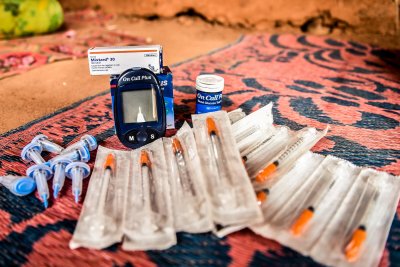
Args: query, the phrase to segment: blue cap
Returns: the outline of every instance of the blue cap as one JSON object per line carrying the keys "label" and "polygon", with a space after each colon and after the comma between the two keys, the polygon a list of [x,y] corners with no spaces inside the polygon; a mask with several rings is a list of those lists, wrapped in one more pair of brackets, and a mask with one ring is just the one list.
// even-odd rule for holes
{"label": "blue cap", "polygon": [[88,144],[88,149],[91,151],[96,149],[98,145],[97,142],[97,140],[91,135],[88,134],[83,136],[82,135],[81,140]]}
{"label": "blue cap", "polygon": [[51,168],[49,167],[47,163],[42,163],[44,164],[34,165],[32,166],[27,169],[26,173],[28,177],[34,178],[34,176],[33,175],[36,170],[43,171],[44,171],[45,175],[47,180],[50,179],[53,173]]}
{"label": "blue cap", "polygon": [[32,139],[31,143],[38,143],[38,141],[44,140],[48,140],[48,137],[47,136],[43,134],[40,134],[38,135]]}
{"label": "blue cap", "polygon": [[42,147],[37,143],[28,143],[23,149],[21,153],[21,158],[26,161],[31,161],[31,159],[28,152],[31,150],[35,150],[39,153],[43,152],[42,151]]}
{"label": "blue cap", "polygon": [[13,183],[12,193],[19,196],[23,196],[27,195],[31,193],[35,190],[36,186],[35,180],[31,178],[27,177],[22,177],[18,179]]}
{"label": "blue cap", "polygon": [[55,166],[59,164],[65,165],[64,166],[64,167],[72,162],[70,159],[66,158],[63,158],[61,157],[54,160],[55,161],[47,162],[50,166],[50,168],[53,170],[51,171],[55,171]]}
{"label": "blue cap", "polygon": [[85,146],[82,146],[78,148],[77,151],[78,152],[80,156],[80,160],[84,162],[88,162],[90,159],[90,153],[89,149]]}
{"label": "blue cap", "polygon": [[72,169],[78,167],[76,168],[80,168],[83,172],[83,178],[84,178],[88,177],[90,173],[90,169],[89,165],[83,162],[73,162],[69,164],[68,164],[65,170],[66,175],[68,178],[72,178]]}

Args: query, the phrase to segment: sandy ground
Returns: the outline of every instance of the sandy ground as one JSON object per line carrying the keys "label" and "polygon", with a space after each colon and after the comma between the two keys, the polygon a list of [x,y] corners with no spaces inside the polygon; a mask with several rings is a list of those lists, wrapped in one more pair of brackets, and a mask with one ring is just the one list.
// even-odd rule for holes
{"label": "sandy ground", "polygon": [[[79,59],[77,60],[63,61],[42,66],[22,74],[5,79],[0,81],[0,114],[1,118],[0,125],[0,134],[29,122],[46,115],[86,97],[91,96],[108,89],[108,76],[89,76],[87,59]],[[152,43],[164,45],[164,62],[169,65],[194,57],[201,55],[235,41],[243,34],[250,31],[239,28],[232,28],[208,23],[198,18],[182,17],[150,21],[131,17],[132,18],[118,18],[107,22],[105,29],[113,29],[117,28],[133,35],[151,38]],[[378,44],[383,47],[392,48],[400,47],[399,40],[392,40],[396,37],[373,35],[356,35],[349,36],[334,33],[331,37],[342,39],[353,39],[360,42],[373,43]],[[298,28],[288,27],[279,28],[261,29],[266,32],[281,32],[300,33]]]}
{"label": "sandy ground", "polygon": [[[48,114],[88,96],[94,95],[108,89],[108,76],[89,76],[87,59],[76,59],[78,60],[63,61],[45,65],[22,74],[5,79],[0,81],[0,114],[1,118],[0,125],[0,134]],[[235,41],[242,34],[240,30],[231,29],[216,25],[211,25],[200,20],[181,21],[183,20],[149,21],[134,19],[120,19],[109,23],[109,28],[117,27],[134,35],[151,38],[153,43],[163,45],[164,53],[164,61],[167,66],[187,59],[201,55]]]}

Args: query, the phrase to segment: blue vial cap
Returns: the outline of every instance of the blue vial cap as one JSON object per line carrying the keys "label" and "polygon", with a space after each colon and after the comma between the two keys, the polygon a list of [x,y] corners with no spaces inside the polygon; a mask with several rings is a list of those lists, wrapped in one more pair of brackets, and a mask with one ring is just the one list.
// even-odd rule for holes
{"label": "blue vial cap", "polygon": [[68,178],[72,178],[72,169],[76,167],[81,169],[83,172],[83,178],[84,178],[88,177],[90,173],[90,169],[89,165],[83,162],[73,162],[69,164],[68,164],[65,170],[66,175]]}
{"label": "blue vial cap", "polygon": [[16,180],[14,184],[13,183],[13,188],[12,190],[14,194],[19,196],[23,196],[27,195],[31,193],[35,190],[36,186],[35,180],[31,178],[27,177],[21,177],[20,179]]}
{"label": "blue vial cap", "polygon": [[71,160],[67,158],[61,158],[63,157],[53,160],[55,161],[49,162],[45,162],[47,163],[51,166],[48,166],[53,170],[51,171],[55,171],[55,166],[59,164],[65,165],[64,166],[64,167],[71,163],[72,162]]}
{"label": "blue vial cap", "polygon": [[34,143],[30,142],[32,143],[27,144],[23,149],[21,153],[21,158],[26,161],[31,161],[31,158],[29,156],[29,152],[30,150],[34,150],[41,154],[42,150],[42,147],[37,143],[36,142]]}
{"label": "blue vial cap", "polygon": [[44,164],[34,165],[32,166],[27,169],[26,173],[28,177],[34,178],[34,176],[33,175],[36,170],[43,171],[45,174],[47,180],[50,179],[53,173],[51,168],[48,165],[48,163],[42,163]]}
{"label": "blue vial cap", "polygon": [[88,134],[83,136],[82,135],[81,140],[87,143],[88,147],[89,150],[91,151],[96,149],[98,145],[97,140],[92,135],[88,135]]}

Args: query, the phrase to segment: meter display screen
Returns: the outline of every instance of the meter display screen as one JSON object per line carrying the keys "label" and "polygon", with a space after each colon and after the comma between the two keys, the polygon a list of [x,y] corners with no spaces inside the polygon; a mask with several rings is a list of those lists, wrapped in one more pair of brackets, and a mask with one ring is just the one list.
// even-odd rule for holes
{"label": "meter display screen", "polygon": [[154,89],[150,88],[149,89],[129,91],[122,92],[123,114],[123,123],[131,123],[152,122],[158,120],[157,108],[156,103],[156,94]]}

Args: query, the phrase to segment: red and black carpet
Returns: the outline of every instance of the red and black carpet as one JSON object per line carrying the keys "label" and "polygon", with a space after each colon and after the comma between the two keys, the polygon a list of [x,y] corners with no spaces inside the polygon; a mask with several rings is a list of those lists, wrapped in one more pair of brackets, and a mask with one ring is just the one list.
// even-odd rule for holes
{"label": "red and black carpet", "polygon": [[[175,109],[178,128],[195,111],[195,77],[201,73],[217,73],[225,78],[225,86],[223,104],[224,109],[231,110],[240,107],[248,112],[272,101],[275,123],[287,125],[293,129],[311,126],[321,129],[331,124],[331,131],[313,150],[320,153],[338,156],[361,166],[366,166],[389,172],[396,175],[400,175],[400,52],[383,50],[375,47],[358,43],[315,37],[287,35],[251,35],[243,38],[231,45],[209,54],[174,66],[175,100]],[[50,207],[45,211],[36,195],[15,197],[4,188],[0,188],[0,265],[53,266],[87,265],[106,266],[151,266],[155,265],[204,266],[320,266],[309,258],[303,256],[272,241],[261,238],[246,230],[235,233],[223,239],[219,239],[211,234],[178,234],[178,245],[164,251],[126,252],[117,245],[101,251],[84,249],[70,250],[68,245],[82,205],[75,205],[71,193],[71,183],[67,180],[59,200],[50,202]],[[63,145],[67,145],[86,133],[94,135],[104,147],[123,148],[114,135],[110,97],[106,92],[72,105],[57,112],[4,134],[0,138],[0,174],[24,174],[27,167],[20,157],[20,151],[36,134],[43,133]],[[400,261],[400,209],[398,209],[380,266],[397,265]]]}

